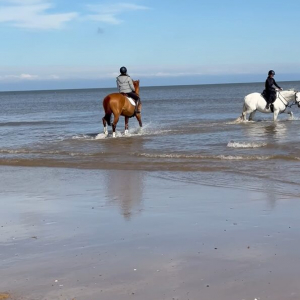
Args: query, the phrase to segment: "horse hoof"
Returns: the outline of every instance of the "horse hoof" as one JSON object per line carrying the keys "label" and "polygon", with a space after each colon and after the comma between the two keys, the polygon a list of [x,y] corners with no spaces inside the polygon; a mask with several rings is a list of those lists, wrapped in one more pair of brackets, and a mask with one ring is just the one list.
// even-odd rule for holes
{"label": "horse hoof", "polygon": [[128,135],[128,130],[125,130],[124,135]]}
{"label": "horse hoof", "polygon": [[113,138],[116,138],[116,134],[117,133],[113,132]]}

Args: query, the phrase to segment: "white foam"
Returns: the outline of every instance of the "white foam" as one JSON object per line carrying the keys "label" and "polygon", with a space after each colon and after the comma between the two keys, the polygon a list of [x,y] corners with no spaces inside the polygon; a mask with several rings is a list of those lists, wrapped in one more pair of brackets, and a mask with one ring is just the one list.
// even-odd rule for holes
{"label": "white foam", "polygon": [[[162,129],[159,127],[155,127],[151,126],[151,122],[146,124],[141,128],[139,126],[131,127],[127,135],[125,135],[123,130],[121,131],[116,131],[116,138],[125,138],[137,136],[138,136],[161,135],[173,131],[170,129]],[[72,139],[79,140],[100,140],[110,138],[108,139],[112,138],[112,132],[111,128],[109,128],[108,133],[108,135],[106,135],[102,132],[97,134],[80,134],[73,136],[72,135]]]}
{"label": "white foam", "polygon": [[251,120],[249,122],[248,118],[247,120],[243,120],[243,119],[239,117],[239,118],[236,119],[236,120],[228,122],[225,122],[226,125],[233,125],[243,123],[255,123],[255,121]]}
{"label": "white foam", "polygon": [[103,133],[100,133],[96,135],[95,138],[96,140],[100,139],[104,139],[108,136],[107,135]]}
{"label": "white foam", "polygon": [[271,158],[271,156],[235,156],[229,155],[227,156],[223,155],[219,155],[215,157],[218,158],[222,160],[267,160]]}
{"label": "white foam", "polygon": [[227,147],[232,148],[258,148],[263,147],[267,145],[267,143],[263,143],[249,142],[240,142],[230,141],[229,143],[228,141]]}
{"label": "white foam", "polygon": [[136,154],[139,156],[151,158],[167,158],[188,159],[207,159],[212,160],[210,159],[229,160],[267,160],[271,158],[271,156],[244,156],[224,155],[206,155],[196,154],[192,155],[188,154],[157,154],[141,153]]}

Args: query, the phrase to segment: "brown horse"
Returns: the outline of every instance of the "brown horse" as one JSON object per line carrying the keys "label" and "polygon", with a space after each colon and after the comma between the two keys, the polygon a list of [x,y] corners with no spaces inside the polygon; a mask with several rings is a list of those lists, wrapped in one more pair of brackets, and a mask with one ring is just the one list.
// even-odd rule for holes
{"label": "brown horse", "polygon": [[[105,112],[105,116],[101,119],[103,120],[104,132],[107,136],[108,133],[107,128],[107,124],[112,126],[113,132],[113,137],[117,137],[115,132],[117,124],[119,120],[120,115],[125,116],[125,135],[128,134],[128,122],[130,117],[136,116],[140,126],[142,128],[141,111],[142,106],[140,100],[138,106],[138,111],[135,115],[135,106],[131,104],[127,97],[120,93],[114,93],[106,96],[103,101],[103,107]],[[133,82],[135,89],[136,94],[139,95],[139,80]],[[111,125],[111,118],[111,117],[112,113],[115,117]]]}

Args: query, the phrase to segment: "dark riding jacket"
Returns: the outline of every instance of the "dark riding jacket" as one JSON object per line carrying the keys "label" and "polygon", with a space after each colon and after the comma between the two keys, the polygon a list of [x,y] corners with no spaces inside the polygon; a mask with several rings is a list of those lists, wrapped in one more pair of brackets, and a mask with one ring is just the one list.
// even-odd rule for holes
{"label": "dark riding jacket", "polygon": [[265,84],[265,88],[266,92],[270,94],[270,93],[274,93],[275,91],[274,85],[275,86],[280,89],[281,89],[277,84],[274,78],[268,77],[266,80]]}
{"label": "dark riding jacket", "polygon": [[281,89],[277,84],[274,78],[268,77],[266,80],[265,84],[265,88],[266,98],[267,103],[273,103],[275,101],[276,97],[276,91],[274,86],[275,86],[280,89]]}

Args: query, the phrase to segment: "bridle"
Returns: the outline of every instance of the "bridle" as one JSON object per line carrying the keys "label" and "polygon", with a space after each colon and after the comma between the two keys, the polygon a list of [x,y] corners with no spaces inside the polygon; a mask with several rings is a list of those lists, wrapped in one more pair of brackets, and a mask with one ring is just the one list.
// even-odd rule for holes
{"label": "bridle", "polygon": [[[278,98],[285,106],[284,112],[288,106],[290,108],[294,105],[298,105],[299,109],[300,107],[300,100],[298,101],[297,102],[298,97],[297,95],[298,91],[295,91],[295,99],[293,103],[289,105],[289,101],[279,92],[278,93]],[[286,102],[285,104],[284,101],[280,98],[283,98]]]}

